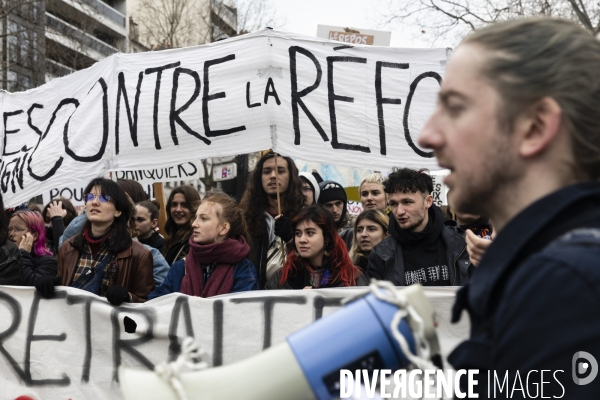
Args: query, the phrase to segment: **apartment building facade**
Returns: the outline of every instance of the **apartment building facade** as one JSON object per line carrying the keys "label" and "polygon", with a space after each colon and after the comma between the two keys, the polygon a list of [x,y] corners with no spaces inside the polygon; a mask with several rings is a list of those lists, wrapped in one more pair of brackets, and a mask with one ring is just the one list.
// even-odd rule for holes
{"label": "apartment building facade", "polygon": [[[137,52],[170,47],[167,43],[151,42],[143,29],[151,26],[155,21],[147,21],[148,14],[141,12],[144,0],[3,0],[0,4],[0,23],[2,30],[0,52],[0,88],[13,92],[25,90],[38,86],[50,80],[88,67],[117,52]],[[150,0],[156,4],[179,1],[199,4],[207,18],[195,24],[193,31],[201,39],[192,44],[200,44],[235,36],[237,31],[237,11],[228,0]]]}

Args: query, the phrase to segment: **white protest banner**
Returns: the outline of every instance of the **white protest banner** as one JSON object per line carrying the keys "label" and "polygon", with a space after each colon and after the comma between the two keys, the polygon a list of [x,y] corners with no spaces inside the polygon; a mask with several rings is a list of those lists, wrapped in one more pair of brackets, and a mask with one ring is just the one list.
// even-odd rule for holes
{"label": "white protest banner", "polygon": [[266,29],[258,32],[198,47],[128,54],[116,54],[85,69],[51,81],[40,87],[19,93],[0,92],[0,106],[3,117],[0,168],[0,189],[6,206],[13,206],[44,191],[101,175],[108,171],[148,169],[178,164],[182,161],[241,154],[272,148],[285,155],[327,164],[387,170],[394,166],[439,169],[432,153],[421,149],[416,144],[421,129],[434,108],[448,53],[446,49],[405,49],[345,44]]}
{"label": "white protest banner", "polygon": [[[173,294],[142,304],[129,304],[114,308],[104,299],[80,290],[71,288],[58,288],[54,299],[43,300],[33,288],[0,286],[0,397],[14,399],[21,395],[32,394],[39,399],[122,399],[115,377],[119,363],[144,368],[151,368],[176,356],[183,337],[194,336],[208,354],[210,363],[215,366],[233,363],[259,353],[272,345],[280,343],[291,333],[340,307],[340,301],[348,296],[366,292],[366,288],[351,288],[287,291],[256,291],[215,297],[208,299]],[[468,336],[469,328],[467,318],[463,318],[460,324],[450,324],[451,314],[456,288],[425,288],[425,293],[435,309],[438,335],[445,356],[458,344]]]}
{"label": "white protest banner", "polygon": [[[150,169],[117,171],[112,172],[115,179],[129,179],[134,180],[140,183],[149,197],[153,199],[155,198],[152,184],[156,182],[189,181],[204,177],[204,168],[201,162],[187,162],[167,167]],[[62,187],[56,187],[42,193],[43,203],[47,205],[50,201],[63,197],[70,200],[74,206],[85,205],[84,195],[84,191],[91,178],[86,181],[69,185]],[[107,173],[104,177],[111,178]]]}

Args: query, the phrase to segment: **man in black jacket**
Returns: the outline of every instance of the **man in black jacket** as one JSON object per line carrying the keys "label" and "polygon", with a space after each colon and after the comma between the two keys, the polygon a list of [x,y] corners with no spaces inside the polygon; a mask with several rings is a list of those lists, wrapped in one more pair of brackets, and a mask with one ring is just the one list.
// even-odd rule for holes
{"label": "man in black jacket", "polygon": [[445,226],[442,210],[434,205],[432,196],[433,182],[426,170],[416,170],[404,168],[394,170],[384,183],[384,189],[388,196],[388,202],[391,209],[389,228],[390,236],[374,247],[369,256],[367,271],[369,277],[393,282],[396,286],[401,286],[419,283],[425,286],[448,286],[464,284],[468,278],[469,263],[465,240],[459,233],[457,227]]}
{"label": "man in black jacket", "polygon": [[572,23],[560,20],[536,18],[519,20],[489,26],[471,34],[453,54],[440,90],[437,109],[418,138],[420,146],[433,149],[440,165],[451,170],[445,181],[451,191],[450,200],[458,211],[488,215],[493,222],[496,236],[473,273],[470,282],[458,292],[453,317],[456,321],[466,309],[471,319],[471,337],[455,349],[448,359],[455,369],[479,369],[478,398],[534,398],[597,399],[600,393],[600,379],[597,375],[600,356],[600,126],[600,42],[584,29]]}

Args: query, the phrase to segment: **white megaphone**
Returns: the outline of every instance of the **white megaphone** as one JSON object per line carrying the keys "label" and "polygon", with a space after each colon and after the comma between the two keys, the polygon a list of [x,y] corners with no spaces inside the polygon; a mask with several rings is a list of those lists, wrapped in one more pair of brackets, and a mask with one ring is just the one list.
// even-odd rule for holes
{"label": "white megaphone", "polygon": [[230,365],[187,372],[174,372],[176,376],[160,377],[156,372],[120,366],[118,378],[126,400],[165,400],[224,399],[267,400],[336,399],[340,397],[340,370],[375,369],[388,369],[394,371],[408,367],[422,349],[426,347],[428,359],[439,354],[440,348],[434,326],[433,310],[420,285],[414,285],[398,290],[387,282],[371,283],[372,293],[353,300],[340,309],[288,336],[285,342],[274,346],[250,358]]}

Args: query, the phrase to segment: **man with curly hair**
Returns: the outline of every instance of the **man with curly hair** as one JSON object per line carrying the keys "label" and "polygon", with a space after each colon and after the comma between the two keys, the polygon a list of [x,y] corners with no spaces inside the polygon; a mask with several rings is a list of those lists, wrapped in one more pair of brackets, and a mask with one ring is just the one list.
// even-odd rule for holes
{"label": "man with curly hair", "polygon": [[[240,203],[250,233],[251,247],[249,258],[256,267],[261,290],[270,276],[278,269],[282,267],[285,260],[285,253],[284,244],[292,240],[292,234],[290,221],[304,206],[304,198],[302,194],[302,184],[297,167],[291,158],[278,155],[276,160],[274,152],[270,151],[263,155],[250,175],[247,186]],[[281,213],[278,209],[278,192]]]}
{"label": "man with curly hair", "polygon": [[455,227],[445,226],[443,214],[440,208],[434,205],[432,196],[433,186],[432,179],[426,170],[417,170],[404,168],[393,170],[384,184],[384,189],[388,196],[388,203],[391,209],[389,228],[389,236],[372,249],[370,254],[367,270],[368,277],[390,281],[399,287],[419,283],[425,286],[451,286],[464,284],[468,278],[470,265],[464,238]]}

